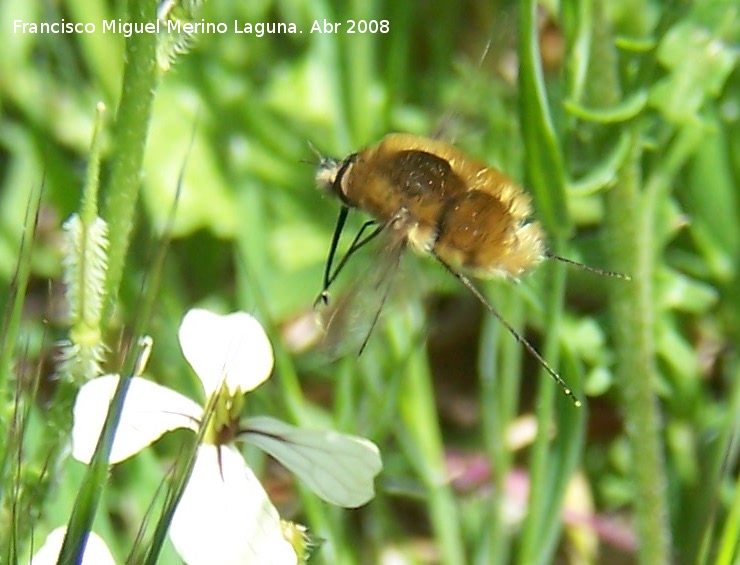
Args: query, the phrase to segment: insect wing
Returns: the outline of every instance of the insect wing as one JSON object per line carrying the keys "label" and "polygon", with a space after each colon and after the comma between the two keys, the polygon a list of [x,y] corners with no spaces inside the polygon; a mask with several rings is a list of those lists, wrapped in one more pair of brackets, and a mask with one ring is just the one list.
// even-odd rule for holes
{"label": "insect wing", "polygon": [[[335,359],[347,354],[361,354],[369,339],[392,292],[400,264],[406,248],[406,240],[387,226],[379,235],[372,247],[369,265],[357,275],[347,288],[332,296],[327,297],[327,301],[318,301],[316,309],[317,322],[325,334],[320,348],[331,358]],[[342,275],[352,275],[348,272]]]}

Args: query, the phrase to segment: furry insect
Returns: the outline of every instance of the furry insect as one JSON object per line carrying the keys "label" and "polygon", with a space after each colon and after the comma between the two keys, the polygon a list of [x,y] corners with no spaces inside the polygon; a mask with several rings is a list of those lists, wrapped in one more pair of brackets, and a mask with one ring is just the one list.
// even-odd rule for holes
{"label": "furry insect", "polygon": [[[580,402],[560,376],[525,338],[514,329],[486,299],[468,277],[487,278],[500,277],[515,278],[547,259],[554,259],[600,274],[629,279],[626,275],[593,268],[553,254],[547,250],[543,229],[532,217],[531,199],[517,183],[499,171],[469,156],[448,143],[409,134],[388,134],[378,143],[341,159],[321,157],[316,173],[317,186],[341,200],[341,206],[324,272],[323,288],[316,302],[328,303],[330,286],[353,254],[382,233],[388,234],[401,252],[407,246],[419,254],[432,256],[466,287],[507,329],[545,369],[577,406]],[[334,267],[337,247],[350,209],[359,209],[373,218],[364,224],[338,264]]]}

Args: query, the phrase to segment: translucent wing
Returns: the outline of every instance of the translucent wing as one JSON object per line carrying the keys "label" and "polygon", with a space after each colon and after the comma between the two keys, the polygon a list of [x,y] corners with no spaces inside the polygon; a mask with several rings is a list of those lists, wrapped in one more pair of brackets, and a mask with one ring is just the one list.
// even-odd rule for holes
{"label": "translucent wing", "polygon": [[402,257],[407,246],[406,239],[389,228],[385,228],[380,234],[368,254],[370,258],[368,267],[358,275],[354,273],[346,272],[340,273],[339,278],[348,278],[353,275],[353,279],[347,288],[329,296],[326,300],[319,299],[316,306],[317,321],[324,333],[321,348],[333,359],[349,353],[361,354],[369,339],[391,294]]}

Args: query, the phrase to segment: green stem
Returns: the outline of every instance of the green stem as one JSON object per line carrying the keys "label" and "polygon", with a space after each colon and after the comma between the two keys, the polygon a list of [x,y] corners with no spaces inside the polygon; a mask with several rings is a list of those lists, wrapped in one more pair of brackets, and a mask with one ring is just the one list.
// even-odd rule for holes
{"label": "green stem", "polygon": [[[466,562],[462,540],[460,518],[454,495],[449,484],[445,463],[444,448],[438,421],[430,375],[426,362],[420,355],[412,355],[403,380],[399,404],[400,413],[406,433],[399,436],[427,492],[430,520],[439,549],[441,562],[450,565],[460,565]],[[414,331],[407,334],[414,335]]]}
{"label": "green stem", "polygon": [[[156,61],[157,35],[148,33],[133,34],[126,42],[126,60],[120,104],[118,108],[113,139],[115,144],[112,156],[111,170],[104,210],[104,218],[109,224],[109,266],[106,288],[107,301],[103,319],[109,319],[116,301],[123,274],[123,268],[133,226],[135,209],[141,182],[141,172],[154,92],[158,76]],[[128,8],[129,19],[133,22],[153,22],[155,18],[155,4],[145,0],[130,0]]]}
{"label": "green stem", "polygon": [[[708,502],[712,507],[712,519],[708,521],[703,531],[701,546],[693,562],[702,565],[708,564],[711,554],[715,565],[728,565],[738,562],[740,531],[740,488],[736,485],[740,484],[740,476],[735,481],[735,493],[728,507],[727,515],[721,524],[716,507],[716,494]],[[725,468],[729,461],[737,461],[737,454],[740,449],[740,366],[736,366],[729,374],[732,385],[728,394],[729,400],[728,405],[727,422],[717,443],[718,447],[710,457],[709,464],[705,467],[709,470],[708,475],[712,487],[704,492],[717,493],[721,482],[725,476],[729,477],[733,472]],[[712,555],[714,548],[717,554]],[[717,535],[714,530],[720,531]]]}
{"label": "green stem", "polygon": [[[483,533],[487,536],[485,562],[492,564],[512,563],[511,548],[511,531],[508,526],[506,486],[513,466],[514,452],[507,439],[507,432],[517,415],[523,355],[521,345],[508,334],[498,321],[490,315],[485,321],[480,344],[481,415],[486,452],[493,472],[493,494],[488,512],[488,519]],[[525,313],[524,302],[516,297],[514,288],[498,285],[494,292],[489,292],[489,301],[498,307],[502,315],[514,328],[523,331]]]}
{"label": "green stem", "polygon": [[638,555],[640,564],[671,563],[671,535],[668,525],[668,516],[663,448],[660,432],[662,425],[654,385],[657,379],[654,332],[654,291],[653,286],[655,253],[653,223],[653,207],[649,205],[649,194],[641,191],[642,180],[641,161],[642,154],[639,132],[633,131],[630,155],[607,199],[607,239],[613,261],[618,269],[631,275],[632,283],[615,281],[611,298],[611,310],[615,351],[618,361],[616,379],[621,386],[625,429],[631,448],[633,493],[639,541]]}
{"label": "green stem", "polygon": [[[530,468],[530,491],[528,499],[528,512],[523,528],[518,563],[551,563],[563,525],[560,519],[566,489],[574,470],[579,463],[585,422],[584,408],[575,406],[562,398],[558,407],[555,400],[561,392],[545,371],[541,370],[536,410],[538,435],[531,451],[532,457]],[[545,357],[554,367],[558,367],[559,351],[558,329],[562,315],[565,280],[565,265],[554,264],[549,266],[551,270],[545,324],[547,335],[543,352]],[[548,432],[555,420],[557,437],[554,443]],[[559,240],[553,240],[553,248],[555,252],[562,248]],[[579,391],[579,383],[569,383]]]}
{"label": "green stem", "polygon": [[533,0],[520,0],[520,27],[519,46],[520,68],[519,72],[520,102],[520,120],[527,161],[526,180],[527,188],[533,193],[537,209],[537,216],[548,234],[554,236],[570,233],[571,223],[566,204],[567,200],[565,189],[567,181],[565,168],[557,134],[551,118],[540,58],[536,20],[537,3]]}
{"label": "green stem", "polygon": [[[23,353],[23,348],[28,348],[28,337],[22,337],[20,327],[24,302],[31,273],[31,259],[34,248],[35,235],[43,192],[43,181],[29,193],[20,244],[18,260],[8,293],[7,303],[0,328],[0,429],[5,430],[0,440],[0,507],[6,526],[0,530],[0,548],[4,553],[8,563],[15,562],[15,542],[24,539],[19,527],[24,518],[15,513],[23,507],[20,499],[22,491],[27,490],[21,483],[20,468],[13,469],[15,461],[19,467],[22,458],[25,426],[28,419],[24,416],[25,404],[13,364],[14,355],[18,355],[20,360],[29,356]],[[35,395],[30,395],[28,402],[32,402]]]}
{"label": "green stem", "polygon": [[[561,147],[563,142],[558,136],[551,118],[540,59],[536,17],[536,3],[532,0],[520,0],[519,73],[520,97],[520,119],[523,136],[527,166],[527,183],[534,193],[539,219],[550,236],[550,248],[556,255],[561,251],[563,240],[570,230],[571,222],[566,204],[567,198],[565,190],[568,183]],[[553,382],[541,382],[537,399],[538,437],[532,449],[532,457],[527,515],[523,527],[518,556],[518,563],[551,563],[562,526],[560,518],[566,486],[579,461],[585,417],[583,411],[571,406],[560,408],[571,412],[568,416],[555,409],[556,389]],[[547,307],[545,322],[548,334],[543,355],[553,367],[558,367],[559,347],[557,331],[562,313],[565,280],[564,265],[550,265],[552,276],[546,301]],[[556,416],[558,424],[556,441],[552,442],[547,432]]]}
{"label": "green stem", "polygon": [[[108,191],[105,213],[110,229],[109,268],[106,284],[107,306],[103,317],[110,318],[122,276],[125,256],[133,221],[152,101],[156,78],[156,34],[132,34],[126,43],[126,62],[124,72],[122,93],[115,126],[111,176]],[[129,354],[122,372],[123,376],[114,395],[99,446],[88,468],[69,520],[67,534],[60,552],[59,563],[77,563],[93,522],[107,479],[109,456],[114,432],[119,420],[129,380],[125,377],[132,374],[135,358]],[[129,0],[128,17],[131,22],[151,22],[155,19],[154,5],[146,0]],[[148,319],[147,312],[141,312],[133,335],[141,335],[144,320]]]}
{"label": "green stem", "polygon": [[[654,388],[657,377],[654,334],[655,304],[653,283],[656,258],[654,224],[658,181],[648,182],[648,188],[643,189],[642,154],[642,120],[636,119],[623,130],[629,137],[627,157],[617,176],[617,183],[607,196],[606,242],[614,267],[632,276],[632,282],[613,281],[610,300],[612,331],[617,362],[616,379],[621,388],[621,401],[627,437],[631,450],[633,495],[638,539],[638,561],[645,564],[671,563],[671,536],[666,494],[667,488],[659,407]],[[592,68],[593,99],[608,107],[616,105],[622,97],[617,58],[612,34],[606,18],[603,2],[597,2],[594,11],[594,64]],[[613,132],[605,130],[605,136]]]}

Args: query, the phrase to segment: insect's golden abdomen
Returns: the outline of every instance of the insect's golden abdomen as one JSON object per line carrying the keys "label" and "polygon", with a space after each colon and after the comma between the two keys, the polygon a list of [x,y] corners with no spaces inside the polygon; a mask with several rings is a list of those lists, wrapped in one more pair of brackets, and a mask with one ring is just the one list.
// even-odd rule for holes
{"label": "insect's golden abdomen", "polygon": [[516,277],[539,262],[543,256],[542,232],[537,223],[523,223],[514,219],[508,208],[499,200],[488,193],[476,190],[468,192],[456,198],[445,210],[441,218],[434,253],[447,263],[461,268],[479,277],[506,276]]}

